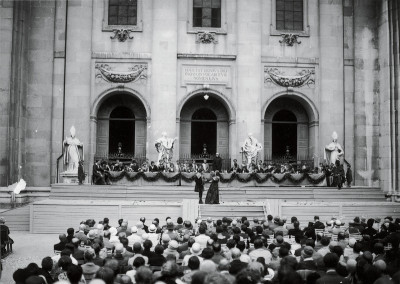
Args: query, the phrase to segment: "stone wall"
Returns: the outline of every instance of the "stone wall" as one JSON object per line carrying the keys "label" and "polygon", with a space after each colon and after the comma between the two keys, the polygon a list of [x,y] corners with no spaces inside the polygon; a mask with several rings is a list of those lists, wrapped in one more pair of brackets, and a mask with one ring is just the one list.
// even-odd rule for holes
{"label": "stone wall", "polygon": [[[398,186],[398,159],[399,152],[398,133],[398,29],[398,2],[389,0],[312,0],[304,1],[304,29],[292,46],[286,43],[275,27],[275,0],[222,0],[222,27],[213,31],[211,43],[199,40],[200,29],[192,28],[192,1],[151,1],[139,0],[139,22],[128,40],[111,39],[113,32],[107,25],[105,1],[75,0],[57,1],[0,1],[1,46],[0,55],[2,66],[0,73],[0,185],[8,185],[22,175],[30,185],[44,186],[56,181],[56,160],[62,152],[62,142],[73,124],[77,130],[77,136],[85,145],[86,170],[90,170],[96,150],[97,128],[97,111],[103,101],[119,90],[138,98],[146,110],[146,119],[142,126],[147,128],[142,146],[151,161],[158,156],[153,142],[166,130],[169,137],[180,137],[180,110],[191,98],[207,92],[221,103],[229,114],[229,127],[219,148],[228,149],[230,158],[240,158],[240,146],[249,131],[262,143],[269,134],[269,128],[264,126],[266,109],[274,99],[283,96],[301,104],[310,119],[303,147],[310,157],[322,162],[324,146],[330,142],[333,130],[339,134],[339,143],[344,145],[345,159],[352,164],[357,185],[379,185],[380,180],[385,190]],[[98,80],[97,64],[106,64],[121,71],[135,64],[146,64],[148,78],[142,83],[117,84]],[[305,71],[312,72],[311,81],[301,87],[285,87],[273,83],[266,72],[272,67],[286,75],[293,76]],[[205,67],[226,72],[226,78],[213,82],[185,77],[182,72],[189,67]],[[174,155],[179,156],[179,140]]]}

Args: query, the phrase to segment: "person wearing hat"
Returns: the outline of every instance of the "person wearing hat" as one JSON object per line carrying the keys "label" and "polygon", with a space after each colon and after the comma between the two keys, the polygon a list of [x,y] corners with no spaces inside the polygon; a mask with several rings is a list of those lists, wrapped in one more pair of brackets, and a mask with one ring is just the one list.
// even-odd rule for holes
{"label": "person wearing hat", "polygon": [[199,243],[195,242],[191,247],[190,250],[190,254],[186,255],[183,259],[182,264],[183,267],[188,266],[188,262],[191,257],[194,256],[198,257],[200,262],[200,264],[203,260],[204,259],[200,256],[202,251],[201,245]]}
{"label": "person wearing hat", "polygon": [[88,282],[93,279],[96,273],[100,268],[100,266],[96,265],[93,261],[96,256],[95,251],[92,248],[88,249],[84,252],[84,262],[86,263],[81,266],[84,278]]}
{"label": "person wearing hat", "polygon": [[164,234],[162,235],[161,236],[161,244],[164,248],[165,249],[167,248],[169,243],[171,240],[172,239],[168,236],[170,235]]}
{"label": "person wearing hat", "polygon": [[140,220],[141,224],[142,223],[144,231],[147,233],[148,233],[148,227],[149,226],[145,225],[146,218],[145,217],[141,217]]}
{"label": "person wearing hat", "polygon": [[194,182],[195,180],[195,186],[194,191],[199,193],[199,204],[203,204],[202,197],[202,196],[204,189],[205,179],[201,173],[199,172],[198,171],[195,175]]}
{"label": "person wearing hat", "polygon": [[78,232],[74,234],[74,238],[77,238],[82,241],[86,241],[87,239],[87,237],[85,233],[86,225],[83,223],[81,223],[79,227],[79,228]]}
{"label": "person wearing hat", "polygon": [[192,223],[190,222],[192,221],[187,220],[185,221],[184,222],[184,228],[181,229],[179,233],[184,235],[187,234],[189,235],[193,235],[194,232]]}
{"label": "person wearing hat", "polygon": [[143,243],[143,240],[141,236],[139,235],[138,234],[138,230],[137,226],[133,226],[132,228],[131,226],[131,235],[127,237],[129,246],[133,246],[133,244],[137,242],[139,243]]}
{"label": "person wearing hat", "polygon": [[176,240],[172,240],[168,243],[168,247],[164,250],[163,256],[167,258],[168,255],[173,255],[177,258],[175,259],[179,259],[179,252],[177,250],[179,246],[177,241]]}
{"label": "person wearing hat", "polygon": [[160,234],[157,233],[157,229],[155,225],[153,224],[151,225],[150,225],[148,229],[149,231],[148,235],[148,239],[152,242],[153,246],[152,247],[152,251],[154,251],[154,247],[159,243],[160,238]]}
{"label": "person wearing hat", "polygon": [[305,246],[302,251],[301,254],[301,259],[298,265],[297,270],[313,270],[313,271],[317,270],[317,267],[315,262],[313,258],[312,257],[314,253],[314,249],[310,246]]}
{"label": "person wearing hat", "polygon": [[164,235],[168,235],[172,241],[173,240],[182,241],[182,239],[175,231],[175,226],[173,222],[171,221],[170,220],[167,224],[166,228],[167,230],[164,234]]}

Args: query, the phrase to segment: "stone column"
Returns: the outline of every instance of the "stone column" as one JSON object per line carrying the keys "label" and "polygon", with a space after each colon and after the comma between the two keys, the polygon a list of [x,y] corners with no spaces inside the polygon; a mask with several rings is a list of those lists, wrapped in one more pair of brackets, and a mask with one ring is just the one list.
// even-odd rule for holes
{"label": "stone column", "polygon": [[347,162],[351,164],[352,170],[354,170],[354,99],[354,41],[353,34],[354,36],[353,19],[353,0],[343,0],[343,6],[344,40],[343,44],[344,52],[344,74],[343,78],[344,88],[344,127],[345,131],[344,136],[345,138],[343,142],[345,151],[345,157]]}
{"label": "stone column", "polygon": [[[93,0],[68,0],[68,17],[67,22],[68,28],[67,35],[66,64],[65,110],[64,133],[64,138],[70,135],[70,129],[73,124],[76,129],[76,137],[84,144],[85,150],[85,159],[89,158],[91,150],[89,146],[90,136],[90,108],[91,78],[92,74],[91,65],[92,39],[92,10]],[[92,165],[93,161],[85,160],[86,169]]]}
{"label": "stone column", "polygon": [[[157,154],[156,150],[154,146],[154,141],[160,137],[163,131],[167,132],[167,136],[172,138],[177,136],[178,132],[176,128],[176,107],[177,101],[176,97],[177,87],[177,22],[178,0],[153,0],[153,26],[152,49],[152,55],[151,96],[151,125],[148,131],[148,156],[150,160],[156,160]],[[179,150],[179,140],[175,143],[173,162],[178,158]]]}
{"label": "stone column", "polygon": [[24,174],[28,185],[33,186],[49,186],[52,181],[50,177],[52,164],[51,158],[52,118],[52,114],[53,68],[54,38],[55,1],[31,1],[29,29],[29,42],[27,48],[27,56],[29,65],[27,77],[23,80],[27,80],[26,107],[26,129],[24,134],[25,142],[25,147],[24,151],[25,159],[25,165]]}
{"label": "stone column", "polygon": [[[332,140],[331,136],[333,131],[338,132],[338,142],[344,146],[345,135],[344,137],[344,99],[343,76],[343,20],[342,1],[319,0],[319,29],[320,65],[320,102],[319,115],[320,113],[319,128],[320,132],[319,134],[320,144],[315,146],[320,148],[316,152],[321,151],[323,156],[324,147]],[[346,148],[344,151],[346,157]]]}
{"label": "stone column", "polygon": [[11,146],[13,145],[12,132],[11,118],[11,104],[10,100],[11,94],[10,84],[12,71],[13,36],[13,20],[14,2],[8,1],[2,1],[0,4],[0,58],[1,65],[0,72],[0,144],[0,186],[6,186],[12,182],[9,178],[9,171],[11,163],[10,162]]}
{"label": "stone column", "polygon": [[239,152],[242,144],[246,138],[249,132],[253,133],[253,136],[262,142],[261,134],[263,125],[261,122],[261,108],[262,104],[261,99],[262,82],[261,53],[262,37],[261,26],[261,18],[262,12],[260,0],[244,0],[242,1],[237,1],[237,94],[237,101],[236,126],[238,127],[236,145],[232,145],[231,152]]}
{"label": "stone column", "polygon": [[[64,83],[65,46],[65,41],[66,9],[67,1],[61,0],[56,0],[55,10],[54,51],[53,74],[53,89],[52,122],[52,126],[51,130],[52,136],[51,140],[52,142],[51,147],[52,151],[51,160],[51,183],[55,182],[57,179],[56,173],[57,165],[57,159],[62,153],[62,143],[65,136],[63,132],[63,105]],[[59,171],[63,171],[63,164],[62,159],[59,162]]]}
{"label": "stone column", "polygon": [[355,119],[355,147],[354,152],[355,158],[354,173],[356,185],[379,186],[379,146],[378,142],[379,132],[379,95],[380,86],[379,79],[378,44],[376,17],[376,0],[354,1],[354,19],[355,81],[354,113]]}

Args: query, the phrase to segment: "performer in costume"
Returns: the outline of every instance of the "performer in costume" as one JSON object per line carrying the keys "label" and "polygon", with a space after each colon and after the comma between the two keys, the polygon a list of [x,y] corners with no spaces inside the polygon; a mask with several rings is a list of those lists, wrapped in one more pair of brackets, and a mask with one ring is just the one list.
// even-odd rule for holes
{"label": "performer in costume", "polygon": [[219,204],[219,188],[218,184],[220,180],[218,171],[214,172],[211,172],[211,181],[210,179],[211,184],[208,190],[205,201],[205,204]]}
{"label": "performer in costume", "polygon": [[205,181],[201,173],[197,172],[195,176],[195,187],[194,191],[199,193],[199,203],[202,204],[203,204],[202,200],[202,196],[204,189],[204,185]]}

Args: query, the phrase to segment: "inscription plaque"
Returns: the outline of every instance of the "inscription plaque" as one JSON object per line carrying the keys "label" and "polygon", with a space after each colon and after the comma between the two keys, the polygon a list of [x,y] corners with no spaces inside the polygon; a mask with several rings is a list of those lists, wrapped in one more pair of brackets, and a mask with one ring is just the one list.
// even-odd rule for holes
{"label": "inscription plaque", "polygon": [[215,84],[228,85],[230,82],[230,66],[193,66],[183,65],[182,68],[182,78],[184,83],[189,84]]}

